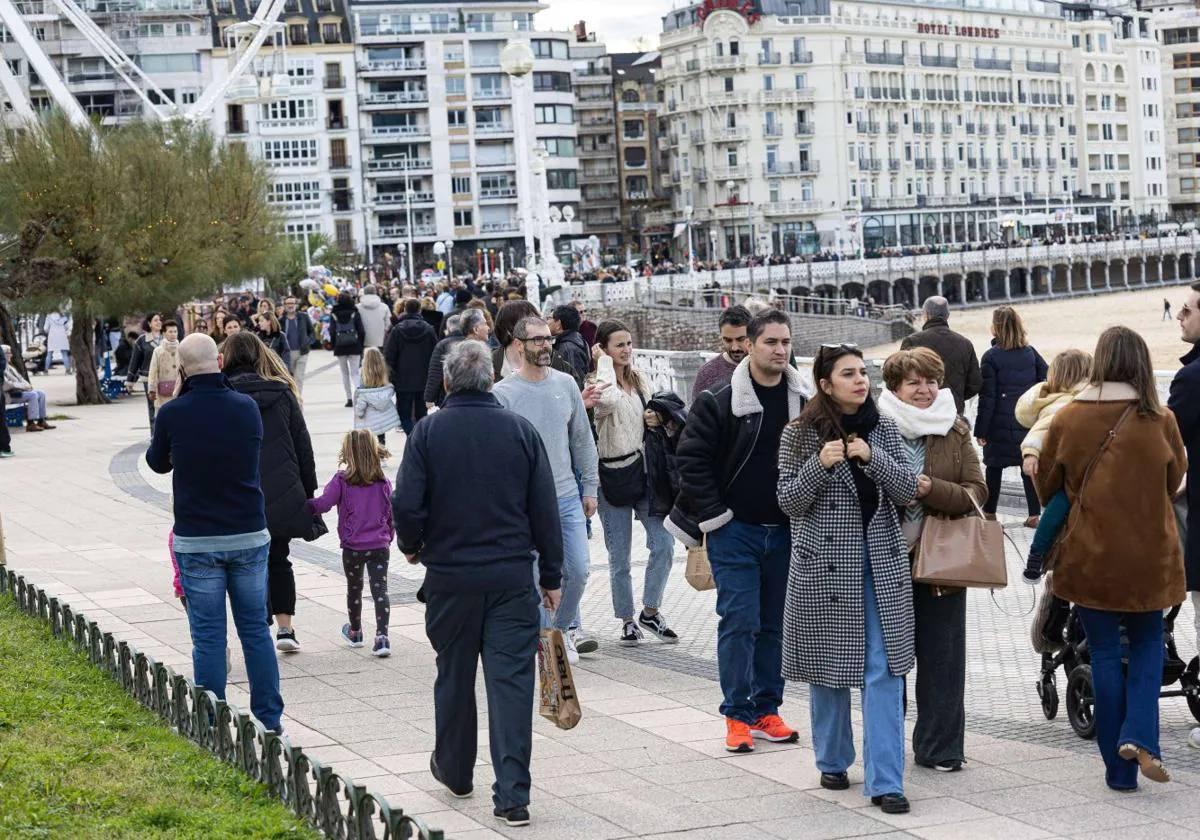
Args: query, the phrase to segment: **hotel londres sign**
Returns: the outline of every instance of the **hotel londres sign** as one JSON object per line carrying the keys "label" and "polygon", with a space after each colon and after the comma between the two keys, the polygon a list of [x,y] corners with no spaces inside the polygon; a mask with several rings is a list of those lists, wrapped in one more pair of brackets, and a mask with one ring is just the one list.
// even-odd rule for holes
{"label": "hotel londres sign", "polygon": [[917,34],[943,35],[949,35],[965,39],[1000,39],[1000,30],[996,28],[972,26],[965,26],[917,22],[916,27]]}

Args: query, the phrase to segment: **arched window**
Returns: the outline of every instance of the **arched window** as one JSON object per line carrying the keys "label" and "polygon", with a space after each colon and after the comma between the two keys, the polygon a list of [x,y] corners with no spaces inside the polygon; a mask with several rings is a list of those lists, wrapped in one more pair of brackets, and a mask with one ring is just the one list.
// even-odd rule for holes
{"label": "arched window", "polygon": [[1085,64],[1085,81],[1094,82],[1096,79],[1095,66],[1091,63]]}
{"label": "arched window", "polygon": [[636,103],[641,101],[641,97],[637,90],[631,89],[627,89],[622,94],[622,102],[627,103]]}

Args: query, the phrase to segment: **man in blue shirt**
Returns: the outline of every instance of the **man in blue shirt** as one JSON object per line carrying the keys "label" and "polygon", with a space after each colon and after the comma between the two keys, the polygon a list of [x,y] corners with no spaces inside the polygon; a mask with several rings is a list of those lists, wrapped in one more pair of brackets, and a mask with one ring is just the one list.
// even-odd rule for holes
{"label": "man in blue shirt", "polygon": [[226,683],[226,593],[242,645],[250,686],[252,712],[266,728],[281,732],[282,701],[279,684],[279,670],[267,621],[266,579],[269,536],[259,472],[263,428],[258,407],[252,399],[233,390],[222,371],[216,345],[208,335],[194,334],[179,342],[179,378],[184,381],[179,395],[158,412],[146,461],[156,473],[173,472],[174,524],[174,549],[186,598],[192,640],[194,681],[224,700]]}

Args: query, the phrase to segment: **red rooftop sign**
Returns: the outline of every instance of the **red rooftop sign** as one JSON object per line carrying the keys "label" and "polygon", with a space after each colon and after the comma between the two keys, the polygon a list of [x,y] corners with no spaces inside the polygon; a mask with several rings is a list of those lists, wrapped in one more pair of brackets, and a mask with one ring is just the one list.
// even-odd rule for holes
{"label": "red rooftop sign", "polygon": [[720,10],[727,10],[735,12],[741,15],[751,24],[757,22],[761,17],[751,0],[705,0],[697,14],[698,23],[702,24],[711,13]]}
{"label": "red rooftop sign", "polygon": [[916,23],[917,34],[951,35],[963,38],[998,39],[1000,35],[1000,30],[996,28],[926,23]]}

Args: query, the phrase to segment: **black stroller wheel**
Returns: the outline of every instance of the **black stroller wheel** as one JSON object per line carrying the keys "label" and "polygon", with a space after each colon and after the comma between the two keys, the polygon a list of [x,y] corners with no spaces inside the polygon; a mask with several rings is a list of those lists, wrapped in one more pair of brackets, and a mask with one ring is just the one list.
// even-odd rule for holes
{"label": "black stroller wheel", "polygon": [[1052,672],[1040,678],[1036,686],[1037,693],[1041,702],[1041,707],[1046,720],[1055,720],[1059,707],[1059,700],[1054,673]]}
{"label": "black stroller wheel", "polygon": [[1070,672],[1066,689],[1066,706],[1069,722],[1078,736],[1085,739],[1095,738],[1094,696],[1091,665],[1082,664],[1077,666]]}
{"label": "black stroller wheel", "polygon": [[1200,655],[1193,658],[1180,679],[1181,685],[1186,692],[1186,700],[1190,711],[1195,719],[1200,723]]}

